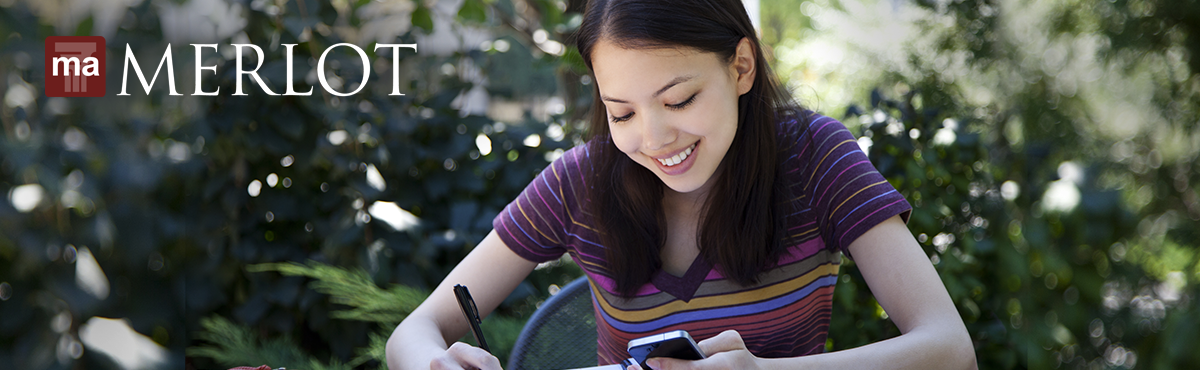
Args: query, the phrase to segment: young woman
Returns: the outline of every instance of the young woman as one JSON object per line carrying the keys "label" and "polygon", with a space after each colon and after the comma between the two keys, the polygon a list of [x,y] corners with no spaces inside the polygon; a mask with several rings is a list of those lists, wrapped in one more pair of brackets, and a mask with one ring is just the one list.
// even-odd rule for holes
{"label": "young woman", "polygon": [[[904,224],[912,207],[878,174],[842,123],[798,108],[773,77],[740,0],[591,0],[575,39],[596,83],[591,139],[551,164],[494,221],[495,229],[445,279],[425,302],[398,326],[387,344],[389,369],[501,369],[497,359],[481,349],[454,341],[469,330],[451,293],[453,284],[469,285],[482,315],[491,312],[538,263],[569,254],[588,275],[596,308],[599,363],[612,365],[628,357],[624,348],[630,339],[677,329],[688,330],[709,358],[697,361],[654,359],[647,364],[655,369],[798,369],[803,368],[940,369],[975,368],[972,340],[934,269]],[[841,254],[852,256],[878,301],[903,335],[843,352],[823,353]]]}

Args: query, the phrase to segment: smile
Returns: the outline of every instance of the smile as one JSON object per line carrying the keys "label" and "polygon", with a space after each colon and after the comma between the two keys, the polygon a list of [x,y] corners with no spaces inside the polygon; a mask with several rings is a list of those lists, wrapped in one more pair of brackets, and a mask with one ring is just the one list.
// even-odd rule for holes
{"label": "smile", "polygon": [[671,157],[663,159],[657,159],[663,166],[672,167],[681,163],[689,157],[693,150],[697,145],[694,143],[683,151],[682,151]]}

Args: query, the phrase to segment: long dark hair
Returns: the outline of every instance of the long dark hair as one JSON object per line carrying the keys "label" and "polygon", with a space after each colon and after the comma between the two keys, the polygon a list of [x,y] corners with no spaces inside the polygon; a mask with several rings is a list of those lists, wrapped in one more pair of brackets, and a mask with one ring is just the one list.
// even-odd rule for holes
{"label": "long dark hair", "polygon": [[[777,124],[783,119],[804,120],[797,105],[777,81],[766,60],[749,18],[740,0],[665,1],[661,0],[590,0],[575,38],[578,49],[590,70],[593,47],[602,39],[621,47],[631,49],[684,47],[714,54],[732,63],[738,43],[744,38],[749,39],[754,48],[756,74],[753,87],[739,98],[738,128],[730,148],[714,176],[718,177],[705,202],[696,236],[702,258],[717,265],[724,276],[742,285],[755,284],[760,272],[776,261],[789,240],[785,222],[791,210],[791,189],[782,178],[777,139]],[[631,296],[662,266],[660,254],[666,239],[666,224],[662,204],[664,185],[652,172],[636,163],[619,151],[611,141],[606,112],[596,86],[590,122],[590,135],[595,149],[591,155],[595,170],[592,174],[589,206],[606,252],[609,272],[616,282],[618,295]],[[807,121],[801,121],[799,127],[807,127]]]}

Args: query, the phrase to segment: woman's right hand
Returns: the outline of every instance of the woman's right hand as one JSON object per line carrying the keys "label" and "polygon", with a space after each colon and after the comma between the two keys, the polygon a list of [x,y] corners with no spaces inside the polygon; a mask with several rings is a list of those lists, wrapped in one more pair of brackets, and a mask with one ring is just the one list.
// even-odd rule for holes
{"label": "woman's right hand", "polygon": [[468,369],[501,370],[501,365],[498,359],[482,349],[455,341],[471,331],[469,323],[461,311],[453,291],[453,285],[460,284],[470,287],[480,317],[486,317],[533,271],[537,264],[522,257],[505,245],[497,232],[493,230],[453,269],[424,302],[415,309],[398,325],[389,338],[386,347],[388,370]]}
{"label": "woman's right hand", "polygon": [[471,369],[488,370],[502,370],[501,366],[497,357],[480,348],[461,342],[456,342],[440,355],[431,360],[430,366],[431,370],[467,370]]}

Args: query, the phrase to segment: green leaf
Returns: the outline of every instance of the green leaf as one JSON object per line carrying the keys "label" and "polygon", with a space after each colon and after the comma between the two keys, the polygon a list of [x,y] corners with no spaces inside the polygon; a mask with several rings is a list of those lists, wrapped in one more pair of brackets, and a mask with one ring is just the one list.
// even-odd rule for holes
{"label": "green leaf", "polygon": [[294,37],[299,39],[305,30],[315,26],[319,23],[319,19],[315,17],[287,16],[284,20],[284,28]]}
{"label": "green leaf", "polygon": [[386,363],[386,344],[389,337],[386,333],[378,332],[369,334],[369,346],[360,348],[356,352],[356,357],[349,362],[349,366],[357,367],[372,360],[382,363]]}
{"label": "green leaf", "polygon": [[563,55],[559,57],[560,68],[565,68],[576,74],[585,75],[589,73],[586,63],[576,47],[573,45],[569,45]]}
{"label": "green leaf", "polygon": [[457,15],[461,20],[482,23],[487,21],[486,5],[480,0],[465,0]]}
{"label": "green leaf", "polygon": [[400,285],[395,285],[386,290],[379,288],[363,269],[345,269],[311,261],[306,265],[294,262],[286,263],[269,263],[246,266],[249,272],[275,271],[289,276],[305,276],[316,280],[310,283],[310,287],[320,293],[330,295],[332,302],[353,307],[351,309],[332,312],[331,317],[350,320],[376,322],[393,326],[400,322],[428,296],[427,292]]}
{"label": "green leaf", "polygon": [[424,7],[418,7],[412,14],[412,23],[413,25],[422,29],[427,33],[433,32],[433,22],[430,10]]}
{"label": "green leaf", "polygon": [[188,356],[212,358],[222,365],[231,367],[240,366],[256,366],[264,364],[277,368],[279,367],[307,369],[350,370],[350,366],[335,361],[329,365],[323,364],[307,354],[288,338],[261,340],[248,328],[236,324],[220,316],[201,319],[202,331],[196,334],[196,338],[211,344],[187,348]]}
{"label": "green leaf", "polygon": [[74,36],[85,36],[92,35],[94,21],[93,17],[89,17],[83,20],[76,28],[74,32]]}

